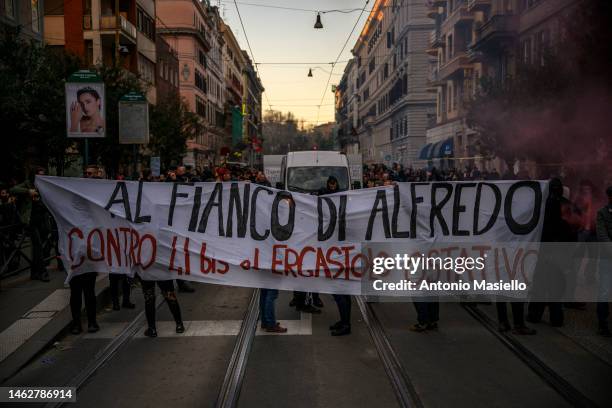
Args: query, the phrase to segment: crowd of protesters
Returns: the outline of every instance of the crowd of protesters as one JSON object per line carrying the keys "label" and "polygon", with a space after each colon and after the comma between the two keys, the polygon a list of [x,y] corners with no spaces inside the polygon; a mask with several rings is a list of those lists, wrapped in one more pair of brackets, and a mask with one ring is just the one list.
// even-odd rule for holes
{"label": "crowd of protesters", "polygon": [[[553,178],[550,185],[550,194],[546,202],[542,242],[612,242],[612,187],[608,187],[604,196],[591,181],[582,180],[573,195],[560,179]],[[13,181],[0,184],[0,230],[2,234],[3,255],[14,251],[17,233],[16,226],[30,237],[32,249],[31,279],[49,281],[47,269],[52,248],[58,244],[53,239],[53,219],[49,215],[34,186],[33,177],[21,183]],[[387,186],[399,182],[491,180],[526,178],[509,173],[501,175],[496,171],[481,170],[474,166],[458,169],[439,170],[435,168],[423,169],[406,168],[396,163],[391,166],[372,164],[363,166],[363,188]],[[171,167],[157,176],[148,169],[143,169],[137,179],[152,182],[250,182],[271,187],[263,171],[240,165],[225,164],[218,166],[210,165],[198,170],[182,165]],[[545,308],[549,308],[551,326],[564,325],[564,308],[585,309],[585,303],[538,302],[527,305],[527,317],[524,302],[511,302],[513,325],[510,324],[505,301],[499,298],[496,302],[500,332],[512,330],[516,334],[536,334],[535,329],[526,326],[525,321],[538,324],[542,319]],[[598,334],[610,337],[608,300],[612,284],[612,260],[598,258],[586,246],[585,252],[575,257],[569,284],[574,284],[578,271],[582,269],[587,280],[594,281],[599,269],[599,288],[597,308]],[[93,332],[99,330],[95,313],[95,271],[71,279],[71,305],[74,323],[72,329],[75,334],[81,332],[80,320],[81,302],[84,295],[88,321],[88,331]],[[150,337],[156,337],[155,318],[155,285],[159,286],[175,320],[177,333],[183,333],[184,329],[173,280],[152,282],[142,282],[148,326],[145,334]],[[277,323],[274,311],[278,290],[263,289],[260,298],[262,329],[269,332],[282,333],[288,330]],[[415,302],[418,322],[411,327],[412,331],[421,332],[438,329],[439,309],[437,301]],[[131,282],[124,276],[109,274],[114,310],[136,307],[130,298]],[[330,327],[333,336],[350,334],[350,296],[334,296],[342,319]],[[295,293],[290,306],[307,313],[319,313],[323,304],[318,294]],[[84,177],[102,179],[107,178],[103,168],[93,165],[86,168]],[[176,280],[178,290],[184,292],[194,292],[193,288],[184,281]],[[325,194],[336,191],[330,178]],[[119,171],[116,179],[135,179]],[[119,304],[119,287],[122,287],[123,302]],[[14,263],[3,266],[3,270],[17,267]],[[39,168],[32,174],[45,174],[44,169]],[[58,269],[64,269],[58,257]]]}

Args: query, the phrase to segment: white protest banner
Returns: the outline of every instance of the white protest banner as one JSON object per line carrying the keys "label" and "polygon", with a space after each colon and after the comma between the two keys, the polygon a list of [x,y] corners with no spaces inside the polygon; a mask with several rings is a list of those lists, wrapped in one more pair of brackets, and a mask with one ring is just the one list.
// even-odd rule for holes
{"label": "white protest banner", "polygon": [[361,266],[372,262],[361,250],[364,243],[459,243],[534,242],[540,240],[544,203],[549,190],[546,182],[530,181],[400,183],[394,186],[348,191],[320,197],[284,191],[248,183],[150,183],[37,176],[36,185],[45,203],[57,221],[61,254],[71,275],[91,271],[130,274],[138,273],[143,279],[182,279],[226,285],[351,294],[360,294]]}

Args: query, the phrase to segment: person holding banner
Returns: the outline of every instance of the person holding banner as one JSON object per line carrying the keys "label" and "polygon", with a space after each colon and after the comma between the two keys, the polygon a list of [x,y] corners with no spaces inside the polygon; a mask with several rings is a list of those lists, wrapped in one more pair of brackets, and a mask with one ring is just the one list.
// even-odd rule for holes
{"label": "person holding banner", "polygon": [[[351,333],[351,295],[333,294],[333,297],[336,302],[340,316],[340,320],[329,327],[332,336],[343,336]],[[319,195],[324,195],[336,193],[341,191],[338,187],[338,181],[334,176],[330,176],[327,181],[326,188],[321,191]]]}
{"label": "person holding banner", "polygon": [[[275,317],[275,302],[278,296],[278,289],[273,289],[261,288],[259,302],[261,318],[261,328],[267,332],[276,333],[287,333],[287,328],[280,326]],[[270,183],[266,178],[264,173],[260,171],[256,177],[255,184],[262,185],[262,186],[271,187]]]}
{"label": "person holding banner", "polygon": [[[96,303],[95,288],[97,272],[87,272],[72,277],[69,282],[70,288],[70,305],[72,317],[72,325],[70,331],[74,335],[82,333],[81,320],[82,301],[84,296],[88,323],[88,332],[93,333],[99,331],[99,326],[96,319]],[[89,165],[86,169],[85,178],[98,178],[97,173],[97,167]]]}

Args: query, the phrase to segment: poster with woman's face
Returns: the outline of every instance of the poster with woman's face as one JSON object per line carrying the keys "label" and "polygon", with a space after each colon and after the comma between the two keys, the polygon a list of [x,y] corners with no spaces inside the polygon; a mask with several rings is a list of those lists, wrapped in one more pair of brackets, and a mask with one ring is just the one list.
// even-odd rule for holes
{"label": "poster with woman's face", "polygon": [[66,107],[67,129],[68,137],[105,137],[105,114],[104,83],[66,83]]}

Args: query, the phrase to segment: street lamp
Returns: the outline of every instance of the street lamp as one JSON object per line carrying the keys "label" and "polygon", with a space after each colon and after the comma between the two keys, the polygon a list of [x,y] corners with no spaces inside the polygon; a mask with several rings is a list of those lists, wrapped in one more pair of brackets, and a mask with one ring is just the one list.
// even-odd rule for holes
{"label": "street lamp", "polygon": [[323,27],[322,21],[321,20],[321,16],[319,12],[317,14],[316,21],[314,25],[314,28],[317,29],[322,29]]}
{"label": "street lamp", "polygon": [[313,77],[312,69],[310,68],[309,67],[309,71],[307,76],[309,77]]}

